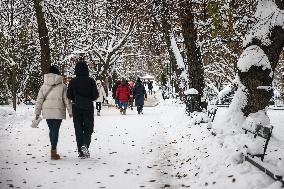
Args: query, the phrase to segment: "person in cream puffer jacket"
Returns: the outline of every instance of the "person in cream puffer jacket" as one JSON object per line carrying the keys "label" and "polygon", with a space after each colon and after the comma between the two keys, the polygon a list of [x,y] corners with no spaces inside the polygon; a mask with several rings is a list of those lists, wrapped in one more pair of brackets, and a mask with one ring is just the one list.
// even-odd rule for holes
{"label": "person in cream puffer jacket", "polygon": [[97,115],[100,116],[100,112],[102,107],[102,103],[104,99],[105,97],[106,99],[106,94],[103,86],[102,85],[101,81],[99,80],[96,81],[96,82],[99,94],[99,96],[96,101],[96,103]]}
{"label": "person in cream puffer jacket", "polygon": [[[66,119],[66,107],[71,118],[72,116],[72,109],[70,100],[66,97],[67,88],[63,82],[63,78],[60,74],[59,70],[54,66],[50,66],[49,73],[44,75],[44,82],[40,89],[37,97],[35,110],[36,120],[40,115],[42,113],[44,119],[46,119],[50,131],[49,135],[51,144],[51,159],[54,160],[60,159],[60,157],[57,153],[56,149],[58,140],[59,130],[62,120],[62,119]],[[49,88],[53,87],[51,90]],[[49,90],[51,91],[48,93]]]}

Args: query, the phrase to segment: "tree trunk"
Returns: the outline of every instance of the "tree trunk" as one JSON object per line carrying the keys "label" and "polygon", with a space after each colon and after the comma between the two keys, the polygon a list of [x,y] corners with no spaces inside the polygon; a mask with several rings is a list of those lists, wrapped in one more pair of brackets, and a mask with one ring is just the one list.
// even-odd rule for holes
{"label": "tree trunk", "polygon": [[16,112],[17,100],[17,82],[16,78],[17,72],[17,65],[13,65],[12,68],[12,96],[13,108]]}
{"label": "tree trunk", "polygon": [[[268,58],[271,65],[271,69],[267,69],[263,70],[263,67],[259,67],[253,66],[246,72],[241,72],[239,69],[238,72],[241,83],[246,87],[247,91],[247,104],[242,110],[245,116],[247,116],[251,113],[254,113],[264,109],[269,105],[269,102],[273,95],[272,89],[268,90],[262,89],[257,89],[257,87],[262,86],[267,86],[271,87],[274,75],[270,76],[271,70],[273,74],[279,60],[279,57],[284,45],[284,30],[281,26],[276,26],[271,28],[269,37],[271,41],[271,45],[265,46],[259,39],[253,38],[251,43],[250,43],[245,47],[247,48],[253,45],[256,45],[262,49]],[[283,10],[284,6],[284,0],[276,0],[276,4],[279,8]]]}
{"label": "tree trunk", "polygon": [[49,41],[48,29],[47,28],[42,5],[43,4],[43,0],[34,0],[34,6],[36,14],[37,22],[38,26],[38,30],[40,42],[41,52],[41,64],[42,74],[44,74],[48,73],[48,70],[51,64],[50,48]]}
{"label": "tree trunk", "polygon": [[[173,51],[171,45],[171,27],[169,13],[168,15],[169,10],[169,6],[165,0],[163,0],[162,5],[162,14],[161,23],[162,29],[164,36],[165,41],[167,45],[167,48],[169,55],[171,65],[170,68],[170,73],[174,74],[175,76],[175,81],[171,84],[173,85],[174,83],[175,91],[176,93],[180,93],[181,91],[179,87],[179,83],[180,83],[179,79],[181,72],[178,68],[176,59]],[[173,79],[173,75],[171,76]]]}
{"label": "tree trunk", "polygon": [[192,13],[192,4],[190,1],[184,0],[180,0],[180,16],[182,31],[188,64],[188,74],[189,80],[188,82],[189,88],[193,88],[197,90],[199,94],[196,98],[196,101],[192,107],[192,111],[201,111],[202,109],[201,104],[201,97],[203,96],[204,82],[204,72],[203,65],[201,59],[201,54],[200,50],[197,46],[196,44],[197,40],[197,31],[194,24],[194,16]]}

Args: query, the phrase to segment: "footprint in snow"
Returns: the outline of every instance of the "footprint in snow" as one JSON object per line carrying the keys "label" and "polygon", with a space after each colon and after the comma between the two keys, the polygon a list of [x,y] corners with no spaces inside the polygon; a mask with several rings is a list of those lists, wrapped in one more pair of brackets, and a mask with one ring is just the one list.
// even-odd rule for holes
{"label": "footprint in snow", "polygon": [[181,186],[186,188],[190,188],[190,185],[186,185],[182,184]]}
{"label": "footprint in snow", "polygon": [[170,185],[168,184],[166,184],[161,187],[162,188],[170,188]]}
{"label": "footprint in snow", "polygon": [[116,154],[118,152],[111,152],[108,154]]}
{"label": "footprint in snow", "polygon": [[7,187],[14,188],[14,185],[12,184],[6,184],[9,186]]}

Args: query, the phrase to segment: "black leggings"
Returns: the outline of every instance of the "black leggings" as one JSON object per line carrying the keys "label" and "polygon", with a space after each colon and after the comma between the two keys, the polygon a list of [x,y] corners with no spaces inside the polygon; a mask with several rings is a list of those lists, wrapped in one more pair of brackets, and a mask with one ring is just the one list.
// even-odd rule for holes
{"label": "black leggings", "polygon": [[51,149],[54,150],[57,148],[58,139],[59,135],[59,131],[62,120],[63,119],[47,119],[46,121],[48,125],[49,129],[49,136],[51,145]]}
{"label": "black leggings", "polygon": [[99,113],[101,109],[102,102],[96,102],[96,108],[98,111]]}

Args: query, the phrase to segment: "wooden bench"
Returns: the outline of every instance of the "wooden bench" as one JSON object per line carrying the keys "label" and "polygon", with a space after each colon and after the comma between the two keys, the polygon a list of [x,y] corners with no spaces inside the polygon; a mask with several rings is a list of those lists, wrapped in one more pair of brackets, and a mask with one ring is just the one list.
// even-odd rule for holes
{"label": "wooden bench", "polygon": [[244,156],[246,162],[247,161],[262,171],[267,175],[276,181],[278,181],[282,183],[282,187],[284,187],[284,183],[283,176],[276,174],[275,175],[275,171],[271,171],[271,169],[266,168],[262,161],[261,161],[258,159],[253,158],[248,156]]}
{"label": "wooden bench", "polygon": [[254,135],[254,138],[259,137],[263,138],[264,140],[265,138],[265,142],[263,146],[263,153],[259,154],[249,154],[250,156],[255,157],[255,156],[260,158],[261,160],[262,161],[263,161],[266,154],[267,147],[270,140],[272,134],[273,126],[269,127],[266,127],[261,125],[257,125],[257,126],[255,130],[256,131],[252,131],[245,128],[242,128],[245,132],[246,135],[248,132]]}
{"label": "wooden bench", "polygon": [[[269,127],[266,127],[261,125],[257,125],[257,127],[254,132],[245,128],[241,128],[245,131],[245,134],[250,133],[254,135],[254,138],[259,137],[260,137],[266,140],[263,146],[263,153],[259,154],[248,154],[244,156],[244,160],[247,161],[262,171],[276,181],[280,181],[282,184],[283,187],[284,185],[283,176],[275,174],[275,171],[272,171],[265,167],[265,165],[263,161],[266,154],[267,147],[271,137],[272,136],[273,126]],[[259,159],[253,158],[255,157],[261,158]]]}

